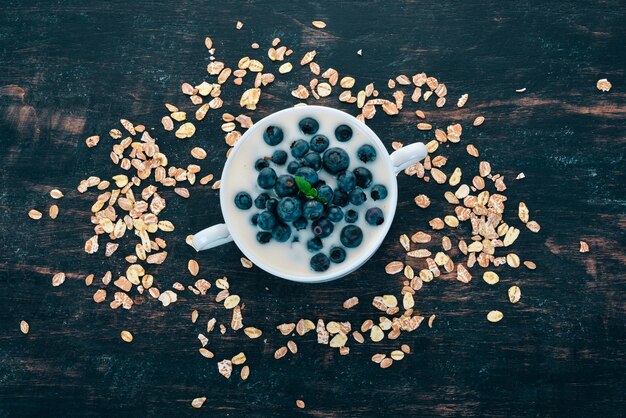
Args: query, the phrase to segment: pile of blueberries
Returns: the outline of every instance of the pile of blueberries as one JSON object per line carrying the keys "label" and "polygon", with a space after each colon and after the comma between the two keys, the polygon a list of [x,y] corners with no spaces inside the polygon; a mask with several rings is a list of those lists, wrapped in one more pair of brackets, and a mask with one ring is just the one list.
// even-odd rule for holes
{"label": "pile of blueberries", "polygon": [[[259,228],[256,239],[259,243],[265,244],[271,241],[286,242],[292,235],[292,228],[299,230],[310,228],[315,236],[306,243],[308,251],[315,254],[310,260],[310,266],[315,271],[326,271],[332,263],[342,263],[346,257],[346,248],[357,248],[363,241],[363,231],[355,224],[360,214],[353,208],[345,208],[350,204],[356,207],[361,205],[369,198],[376,201],[386,199],[388,189],[382,184],[373,184],[373,175],[365,166],[360,166],[351,171],[347,170],[350,165],[350,155],[340,147],[329,147],[329,140],[326,136],[318,134],[319,124],[315,119],[306,117],[299,122],[300,131],[309,139],[298,139],[290,144],[291,159],[285,150],[277,150],[269,157],[256,160],[255,167],[258,172],[257,183],[263,191],[253,199],[248,192],[239,192],[234,199],[238,209],[249,210],[253,206],[262,211],[251,216],[251,222]],[[335,224],[343,220],[347,223],[340,231],[340,241],[343,246],[332,246],[327,255],[322,252],[324,239],[333,233]],[[269,126],[263,133],[264,141],[271,146],[276,146],[284,140],[283,130],[276,126]],[[372,145],[365,144],[358,148],[356,157],[364,164],[374,161],[377,155]],[[370,207],[364,215],[368,225],[377,226],[384,222],[383,211],[377,207]],[[335,131],[335,137],[340,142],[350,141],[354,133],[348,125],[339,125]],[[313,198],[310,193],[306,194],[297,186],[296,177],[303,179],[317,191]],[[322,169],[336,178],[337,187],[333,189],[317,175]],[[288,174],[278,175],[272,165],[285,166]],[[294,235],[294,242],[299,239]]]}

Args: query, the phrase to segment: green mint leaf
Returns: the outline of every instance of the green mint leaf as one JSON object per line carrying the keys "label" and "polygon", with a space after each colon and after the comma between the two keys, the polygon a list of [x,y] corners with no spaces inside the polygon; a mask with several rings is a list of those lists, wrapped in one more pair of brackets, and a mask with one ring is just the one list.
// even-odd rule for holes
{"label": "green mint leaf", "polygon": [[318,194],[317,189],[313,188],[309,191],[309,194],[307,196],[314,198],[316,198]]}
{"label": "green mint leaf", "polygon": [[302,193],[308,196],[312,188],[312,186],[308,181],[303,178],[299,176],[295,176],[295,181],[298,188]]}

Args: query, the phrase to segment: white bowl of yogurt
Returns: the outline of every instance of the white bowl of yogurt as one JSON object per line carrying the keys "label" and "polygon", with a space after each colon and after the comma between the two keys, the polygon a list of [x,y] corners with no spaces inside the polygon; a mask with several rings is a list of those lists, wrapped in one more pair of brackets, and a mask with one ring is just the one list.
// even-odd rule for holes
{"label": "white bowl of yogurt", "polygon": [[[396,174],[426,157],[427,151],[423,143],[413,143],[389,154],[376,134],[362,122],[340,110],[319,106],[296,106],[275,113],[257,122],[242,135],[227,159],[221,176],[220,201],[224,222],[202,230],[193,236],[193,246],[198,251],[213,248],[233,241],[250,261],[273,276],[304,283],[320,283],[346,276],[364,264],[379,248],[391,226],[396,210],[398,193]],[[293,180],[298,177],[295,192]]]}

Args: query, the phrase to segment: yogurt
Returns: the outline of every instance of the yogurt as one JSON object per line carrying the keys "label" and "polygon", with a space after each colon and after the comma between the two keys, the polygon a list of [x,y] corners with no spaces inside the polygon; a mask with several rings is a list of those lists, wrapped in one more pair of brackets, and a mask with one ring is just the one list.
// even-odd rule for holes
{"label": "yogurt", "polygon": [[[321,273],[311,269],[310,260],[317,252],[310,252],[307,248],[307,242],[315,236],[312,230],[310,219],[306,228],[298,231],[290,222],[291,236],[286,242],[278,242],[274,240],[264,244],[257,242],[257,233],[261,230],[251,222],[252,216],[263,211],[254,206],[246,211],[235,206],[235,196],[240,192],[246,192],[254,199],[263,192],[269,193],[272,197],[276,197],[273,190],[265,190],[257,185],[257,177],[259,173],[254,166],[258,158],[271,157],[276,150],[285,150],[289,156],[286,164],[278,165],[270,162],[270,166],[278,176],[288,174],[287,167],[289,162],[295,160],[290,151],[290,144],[299,139],[310,140],[313,136],[302,133],[299,127],[299,121],[306,117],[312,117],[320,124],[316,135],[325,135],[329,141],[329,148],[337,147],[346,151],[350,159],[348,171],[352,171],[358,167],[366,167],[372,174],[372,183],[364,189],[367,199],[363,204],[356,206],[349,203],[342,208],[345,214],[350,208],[358,212],[358,220],[351,224],[360,227],[363,233],[362,243],[357,248],[346,248],[340,241],[340,231],[348,224],[344,219],[334,224],[334,229],[331,235],[322,239],[323,247],[318,251],[328,255],[330,248],[336,246],[343,247],[346,252],[346,259],[341,263],[336,264],[331,262],[328,272],[345,267],[364,254],[373,252],[379,243],[377,237],[388,230],[388,224],[393,220],[387,215],[394,204],[391,196],[374,201],[371,196],[371,187],[380,183],[390,191],[390,181],[396,181],[390,175],[388,165],[385,161],[388,157],[387,151],[381,147],[379,141],[373,141],[357,120],[346,122],[346,118],[334,113],[326,115],[321,119],[312,111],[310,115],[304,110],[289,114],[271,124],[282,129],[284,137],[280,144],[272,146],[263,141],[263,133],[268,126],[258,127],[253,137],[237,145],[229,157],[231,168],[227,178],[227,188],[222,191],[223,212],[233,219],[229,224],[230,232],[244,252],[249,251],[277,271],[289,275],[314,278]],[[376,206],[383,211],[384,223],[375,227],[365,221],[366,210]],[[364,144],[371,145],[376,150],[377,156],[375,160],[364,163],[357,156],[357,150]],[[352,128],[353,134],[351,139],[346,142],[337,141],[334,130],[341,124],[346,124]],[[337,177],[322,168],[317,172],[320,180],[324,180],[334,191],[337,187]],[[223,181],[222,188],[226,186]]]}

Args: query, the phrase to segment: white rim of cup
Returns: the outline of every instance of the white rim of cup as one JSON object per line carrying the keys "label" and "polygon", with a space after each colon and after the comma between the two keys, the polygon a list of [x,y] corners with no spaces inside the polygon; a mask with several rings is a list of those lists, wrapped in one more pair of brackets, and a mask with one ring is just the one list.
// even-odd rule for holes
{"label": "white rim of cup", "polygon": [[[394,219],[397,206],[398,192],[396,173],[389,153],[380,139],[373,130],[350,114],[334,108],[313,105],[287,108],[267,116],[257,122],[244,133],[231,152],[222,171],[220,191],[220,205],[224,221],[233,240],[242,253],[254,264],[265,271],[275,276],[291,281],[305,283],[318,283],[330,281],[343,277],[355,271],[368,261],[380,247],[388,232]],[[345,118],[352,128],[360,130],[370,139],[370,145],[374,145],[379,156],[383,155],[387,171],[388,197],[390,205],[385,216],[385,220],[381,228],[376,228],[375,244],[371,249],[349,263],[334,265],[334,269],[311,276],[289,275],[282,272],[269,265],[255,253],[254,249],[245,244],[245,240],[240,238],[229,225],[236,221],[226,212],[224,203],[226,198],[225,193],[228,188],[228,173],[232,168],[238,151],[242,144],[281,116],[291,112],[296,113],[303,113],[303,117],[326,112],[335,114]]]}

